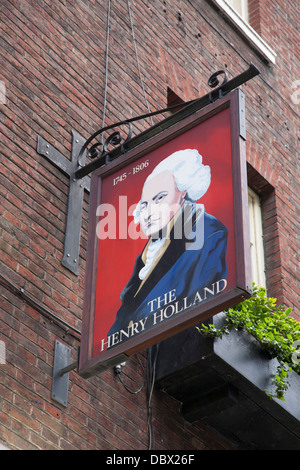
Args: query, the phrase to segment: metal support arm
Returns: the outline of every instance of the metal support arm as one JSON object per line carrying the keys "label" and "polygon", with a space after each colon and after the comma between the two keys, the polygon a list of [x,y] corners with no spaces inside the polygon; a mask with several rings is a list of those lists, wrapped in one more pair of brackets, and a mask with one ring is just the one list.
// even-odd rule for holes
{"label": "metal support arm", "polygon": [[[230,80],[227,77],[227,73],[223,70],[215,72],[208,80],[208,85],[215,89],[211,91],[203,97],[156,111],[118,122],[112,125],[100,129],[88,138],[80,150],[78,158],[78,163],[80,167],[75,173],[75,179],[81,179],[98,168],[108,163],[114,158],[108,150],[109,144],[114,145],[119,145],[118,149],[120,150],[119,155],[134,145],[135,138],[132,138],[132,130],[131,123],[171,111],[184,108],[186,115],[193,112],[195,103],[197,105],[197,109],[201,109],[221,97],[260,74],[260,72],[256,66],[251,63],[248,69],[239,75]],[[104,144],[98,141],[89,147],[94,140],[105,132],[122,126],[128,126],[128,134],[123,140],[120,132],[115,132],[108,137]],[[83,167],[81,164],[81,159],[87,150],[87,157],[95,159]],[[223,82],[218,87],[219,81],[218,76],[224,74]],[[156,127],[158,132],[161,127],[161,122],[157,125],[152,127],[152,133]],[[164,122],[170,121],[170,118],[166,118]],[[102,148],[100,154],[98,147]],[[129,145],[131,141],[133,145]]]}

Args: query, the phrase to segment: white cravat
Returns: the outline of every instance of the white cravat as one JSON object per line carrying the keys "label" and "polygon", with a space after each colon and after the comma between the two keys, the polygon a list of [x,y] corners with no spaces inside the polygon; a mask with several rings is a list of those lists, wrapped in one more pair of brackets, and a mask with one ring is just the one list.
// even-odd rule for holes
{"label": "white cravat", "polygon": [[142,280],[146,277],[149,271],[150,270],[155,259],[157,254],[163,245],[165,241],[165,238],[160,238],[156,240],[152,240],[148,248],[146,256],[146,262],[144,267],[140,270],[139,274],[139,278]]}

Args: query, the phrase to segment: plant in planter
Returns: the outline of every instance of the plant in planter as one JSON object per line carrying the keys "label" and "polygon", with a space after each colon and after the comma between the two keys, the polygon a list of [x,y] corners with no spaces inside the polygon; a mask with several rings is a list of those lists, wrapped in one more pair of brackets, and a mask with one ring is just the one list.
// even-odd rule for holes
{"label": "plant in planter", "polygon": [[285,400],[284,395],[289,386],[288,373],[294,371],[300,375],[300,322],[290,315],[292,309],[276,305],[277,299],[266,296],[266,289],[262,287],[257,287],[254,283],[253,288],[253,295],[248,299],[223,312],[226,314],[225,322],[222,328],[217,328],[212,324],[196,327],[201,334],[208,337],[216,338],[220,338],[225,334],[229,334],[230,329],[244,330],[258,341],[264,351],[270,355],[270,358],[276,358],[279,364],[273,382],[275,389],[274,393],[266,390],[267,395],[271,398],[275,397],[281,400]]}

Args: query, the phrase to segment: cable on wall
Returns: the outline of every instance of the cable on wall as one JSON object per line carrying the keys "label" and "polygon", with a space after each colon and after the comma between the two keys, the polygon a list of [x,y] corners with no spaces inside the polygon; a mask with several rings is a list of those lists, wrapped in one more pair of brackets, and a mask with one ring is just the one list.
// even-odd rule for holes
{"label": "cable on wall", "polygon": [[[155,381],[156,365],[158,353],[159,345],[157,344],[148,349],[147,354],[147,393],[146,397],[148,418],[147,422],[147,426],[149,435],[149,450],[153,450],[155,442],[154,439],[154,432],[152,420],[152,407],[151,403]],[[142,385],[135,391],[129,388],[124,382],[121,376],[122,372],[122,367],[124,367],[126,363],[125,362],[115,366],[114,370],[123,386],[129,393],[134,394],[138,394],[143,388],[145,384],[145,370],[138,354],[136,354],[137,357],[143,372],[143,378]]]}
{"label": "cable on wall", "polygon": [[[107,101],[108,78],[109,66],[109,50],[110,28],[111,6],[111,0],[108,0],[107,18],[106,31],[106,46],[105,69],[105,74],[104,97],[103,111],[102,122],[102,128],[105,124]],[[133,20],[131,11],[130,0],[127,0],[128,11],[129,15],[131,32],[135,53],[135,56],[138,70],[139,78],[146,106],[149,113],[151,112],[149,104],[146,95],[144,83],[142,77],[141,69],[139,60],[136,40],[134,30]],[[153,125],[153,119],[150,115],[151,124]],[[103,134],[101,138],[103,144]]]}
{"label": "cable on wall", "polygon": [[133,390],[126,385],[123,380],[121,375],[122,371],[122,366],[126,364],[124,363],[120,364],[116,366],[115,367],[115,371],[120,381],[124,387],[129,393],[133,394],[137,394],[143,389],[145,382],[145,371],[142,363],[140,358],[138,354],[136,354],[138,360],[141,367],[143,373],[143,377],[141,386],[136,390]]}
{"label": "cable on wall", "polygon": [[18,288],[9,281],[3,276],[0,274],[0,284],[8,289],[23,300],[34,309],[53,323],[63,329],[64,331],[80,341],[81,332],[58,316],[46,309],[32,298],[25,292],[23,288]]}
{"label": "cable on wall", "polygon": [[[151,406],[152,397],[155,381],[156,365],[159,347],[159,345],[157,344],[148,349],[147,364],[147,385],[148,383],[147,392],[147,401],[148,421],[149,443],[149,450],[153,450],[155,448],[154,437],[154,433],[152,419],[152,404]],[[154,357],[152,356],[154,351]]]}
{"label": "cable on wall", "polygon": [[[127,0],[128,9],[130,22],[131,26],[131,32],[134,46],[137,65],[140,80],[144,98],[148,111],[150,114],[150,109],[148,101],[146,96],[144,84],[142,77],[140,65],[138,55],[137,47],[134,30],[132,15],[131,13],[130,0]],[[150,118],[152,126],[153,124],[153,120],[151,116]]]}

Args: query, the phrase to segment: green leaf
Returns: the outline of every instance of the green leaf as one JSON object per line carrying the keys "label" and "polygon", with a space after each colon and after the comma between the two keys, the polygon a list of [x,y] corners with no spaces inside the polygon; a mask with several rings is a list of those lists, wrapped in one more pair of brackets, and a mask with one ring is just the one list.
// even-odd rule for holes
{"label": "green leaf", "polygon": [[218,329],[213,325],[203,326],[196,329],[202,334],[214,338],[218,337],[221,338],[223,334],[229,334],[230,329],[245,330],[258,341],[259,341],[263,348],[269,352],[272,357],[276,357],[280,363],[277,373],[273,381],[275,388],[275,393],[265,391],[270,398],[276,396],[279,400],[284,400],[283,396],[289,385],[288,380],[288,371],[293,370],[300,375],[300,364],[293,361],[293,354],[295,351],[294,342],[300,339],[300,323],[294,318],[290,316],[292,309],[280,305],[276,305],[278,299],[266,297],[266,288],[259,287],[253,284],[253,295],[248,299],[224,311],[226,318],[225,324],[222,329]]}

